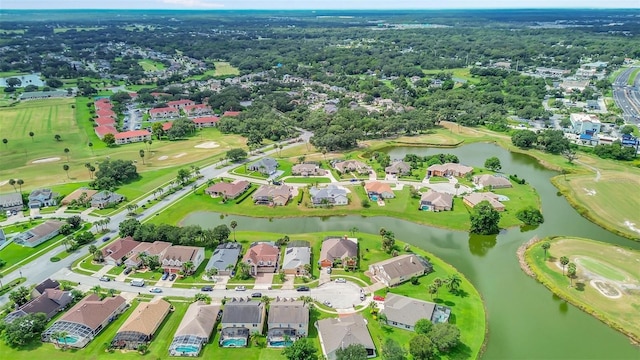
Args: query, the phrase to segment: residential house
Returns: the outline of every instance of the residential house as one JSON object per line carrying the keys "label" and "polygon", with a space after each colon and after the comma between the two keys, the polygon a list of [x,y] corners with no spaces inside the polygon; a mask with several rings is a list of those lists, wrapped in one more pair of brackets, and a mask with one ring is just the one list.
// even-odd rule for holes
{"label": "residential house", "polygon": [[[247,345],[250,334],[262,334],[264,326],[266,312],[264,304],[262,302],[246,300],[245,302],[243,299],[238,300],[234,298],[230,301],[227,301],[224,307],[221,325],[221,332],[219,344],[224,347],[234,346],[234,347]],[[237,340],[244,340],[244,344],[240,345]]]}
{"label": "residential house", "polygon": [[57,199],[58,194],[51,191],[51,189],[36,189],[31,192],[28,198],[29,199],[28,206],[30,208],[38,208],[50,206],[56,206],[57,202],[56,197]]}
{"label": "residential house", "polygon": [[151,133],[147,130],[133,130],[131,131],[127,131],[115,134],[114,136],[117,144],[124,144],[151,140]]}
{"label": "residential house", "polygon": [[240,243],[232,242],[226,242],[228,243],[223,243],[217,246],[207,264],[204,270],[208,270],[213,268],[217,269],[218,274],[230,276],[233,272],[242,250],[242,246]]}
{"label": "residential house", "polygon": [[90,202],[91,198],[99,191],[97,190],[89,189],[81,187],[75,190],[61,200],[61,205],[69,205],[75,201],[78,202],[84,202],[82,201]]}
{"label": "residential house", "polygon": [[117,129],[113,126],[109,125],[102,125],[94,128],[94,130],[97,136],[101,139],[103,139],[106,134],[110,134],[114,135],[118,133]]}
{"label": "residential house", "polygon": [[208,114],[210,114],[212,110],[211,109],[208,105],[204,104],[199,104],[195,105],[187,105],[183,107],[183,110],[187,116],[198,116]]}
{"label": "residential house", "polygon": [[180,99],[182,100],[170,101],[167,103],[168,107],[176,109],[183,109],[188,106],[194,106],[195,102],[191,100],[185,99]]}
{"label": "residential house", "polygon": [[220,118],[215,116],[209,116],[207,117],[200,117],[193,119],[195,126],[199,129],[207,127],[215,127]]}
{"label": "residential house", "polygon": [[100,109],[95,112],[97,118],[111,118],[116,119],[117,117],[116,113],[114,112],[110,109]]}
{"label": "residential house", "polygon": [[484,174],[482,175],[473,177],[473,183],[477,185],[478,187],[483,188],[495,189],[504,188],[511,188],[512,186],[511,182],[505,177],[501,176],[497,176],[489,174]]}
{"label": "residential house", "polygon": [[142,242],[134,248],[131,252],[131,256],[128,257],[124,262],[126,266],[138,268],[142,266],[142,260],[140,256],[142,254],[149,256],[157,256],[159,261],[161,260],[165,252],[172,244],[168,242],[156,241],[152,243],[146,242]]}
{"label": "residential house", "polygon": [[312,203],[314,206],[337,205],[348,205],[349,200],[347,196],[347,191],[343,188],[333,184],[331,184],[326,187],[320,188],[314,186],[310,188],[309,193],[311,197]]}
{"label": "residential house", "polygon": [[[81,348],[85,347],[89,342],[120,314],[126,309],[127,305],[126,301],[122,296],[108,297],[101,300],[99,294],[90,294],[75,305],[42,334],[42,341],[47,342],[60,342],[68,347]],[[60,332],[64,332],[68,335],[63,339],[57,339],[53,336]]]}
{"label": "residential house", "polygon": [[280,250],[273,242],[253,242],[250,246],[244,256],[242,261],[249,265],[250,265],[250,274],[254,276],[260,273],[274,273],[277,271],[279,262]]}
{"label": "residential house", "polygon": [[238,197],[244,193],[251,185],[248,181],[244,180],[236,180],[231,183],[222,182],[217,183],[209,187],[204,192],[212,197],[224,197],[227,199],[234,199]]}
{"label": "residential house", "polygon": [[292,175],[307,176],[321,176],[326,174],[326,171],[320,168],[319,165],[311,163],[304,163],[302,164],[297,164],[292,167]]}
{"label": "residential house", "polygon": [[110,109],[112,108],[112,104],[111,104],[109,99],[105,98],[101,98],[95,101],[94,102],[94,106],[96,110],[106,109]]}
{"label": "residential house", "polygon": [[343,161],[337,162],[333,164],[334,168],[341,173],[346,173],[355,172],[361,174],[369,174],[372,170],[372,168],[360,161],[354,160],[347,160]]}
{"label": "residential house", "polygon": [[308,336],[309,314],[309,307],[299,300],[275,299],[277,300],[270,303],[267,325],[267,345],[270,347],[284,347],[289,345],[286,343],[287,337],[292,343],[301,338]]}
{"label": "residential house", "polygon": [[23,206],[24,206],[22,196],[19,192],[13,192],[15,193],[3,194],[0,195],[0,210],[5,211],[18,211],[22,210]]}
{"label": "residential house", "polygon": [[69,305],[73,300],[70,291],[59,290],[59,282],[48,279],[35,287],[31,295],[31,300],[16,310],[8,314],[3,320],[6,323],[10,323],[15,320],[28,314],[43,313],[50,319]]}
{"label": "residential house", "polygon": [[169,131],[172,127],[173,126],[173,122],[166,122],[162,123],[162,130],[165,132]]}
{"label": "residential house", "polygon": [[448,177],[463,177],[473,172],[473,167],[463,165],[456,163],[447,163],[443,164],[438,164],[432,165],[427,168],[427,179],[433,176]]}
{"label": "residential house", "polygon": [[369,265],[369,271],[372,276],[389,287],[398,285],[409,280],[413,277],[418,277],[433,271],[433,267],[431,263],[425,259],[414,254],[404,254],[406,255],[401,255]]}
{"label": "residential house", "polygon": [[115,348],[133,350],[137,349],[141,345],[148,345],[148,344],[166,316],[168,315],[172,305],[163,299],[156,299],[150,302],[140,302],[119,329],[111,343],[111,347]]}
{"label": "residential house", "polygon": [[198,301],[191,304],[188,308],[180,323],[171,343],[169,349],[169,356],[190,356],[194,357],[198,356],[203,346],[207,344],[220,315],[220,305],[209,305],[201,301]]}
{"label": "residential house", "polygon": [[94,121],[97,126],[108,126],[115,127],[116,125],[116,120],[110,117],[97,117],[99,118],[95,118]]}
{"label": "residential house", "polygon": [[19,97],[20,100],[27,100],[42,99],[53,98],[66,97],[71,95],[66,91],[37,91],[33,92],[23,92]]}
{"label": "residential house", "polygon": [[336,360],[336,353],[338,349],[343,349],[351,345],[362,345],[366,349],[368,358],[376,357],[376,349],[366,324],[366,320],[358,313],[343,317],[322,319],[316,322],[318,333],[323,354],[327,360]]}
{"label": "residential house", "polygon": [[91,197],[91,207],[102,209],[107,208],[118,203],[122,202],[125,198],[121,195],[107,190],[104,190],[97,193]]}
{"label": "residential house", "polygon": [[376,201],[380,199],[385,199],[394,198],[395,195],[389,184],[376,181],[372,181],[365,184],[365,190],[367,194],[372,200]]}
{"label": "residential house", "polygon": [[240,115],[242,113],[239,111],[225,111],[222,116],[231,117],[236,117]]}
{"label": "residential house", "polygon": [[287,244],[282,264],[282,269],[286,275],[309,275],[306,267],[310,266],[311,256],[312,250],[308,241],[292,241]]}
{"label": "residential house", "polygon": [[397,161],[393,161],[391,165],[386,167],[385,169],[385,173],[391,175],[399,176],[410,175],[411,173],[411,165],[401,160],[395,160]]}
{"label": "residential house", "polygon": [[435,191],[430,189],[425,193],[422,194],[421,197],[419,210],[440,212],[438,211],[450,211],[453,206],[453,196],[452,194]]}
{"label": "residential house", "polygon": [[281,185],[262,185],[252,196],[253,202],[260,205],[279,206],[285,206],[291,198],[292,194],[292,187],[283,184]]}
{"label": "residential house", "polygon": [[474,192],[463,197],[463,202],[467,205],[473,208],[478,204],[483,201],[488,201],[493,208],[498,211],[505,211],[505,206],[498,200],[502,197],[494,193],[490,192]]}
{"label": "residential house", "polygon": [[24,246],[33,248],[46,241],[54,237],[59,234],[60,228],[66,223],[61,221],[55,220],[48,220],[43,223],[31,229],[21,233],[14,237],[13,240],[16,243]]}
{"label": "residential house", "polygon": [[279,165],[275,159],[269,157],[265,157],[247,166],[247,170],[260,172],[262,174],[267,176],[272,175],[276,172]]}
{"label": "residential house", "polygon": [[177,273],[182,270],[185,263],[191,262],[193,265],[192,270],[195,272],[205,259],[205,251],[203,247],[174,245],[166,249],[161,258],[161,265],[164,271],[168,273]]}
{"label": "residential house", "polygon": [[175,108],[169,107],[165,107],[161,108],[154,108],[149,110],[149,114],[151,119],[173,118],[179,116],[179,110]]}
{"label": "residential house", "polygon": [[125,260],[133,255],[133,251],[141,242],[136,241],[130,236],[118,239],[109,244],[105,247],[101,249],[102,255],[104,260],[107,265],[112,265],[116,266],[122,264]]}
{"label": "residential house", "polygon": [[333,267],[337,259],[341,264],[350,259],[357,259],[358,253],[358,245],[357,238],[349,238],[345,235],[343,238],[335,237],[329,237],[324,240],[322,244],[321,251],[318,261],[318,263],[322,268]]}
{"label": "residential house", "polygon": [[450,316],[451,309],[445,306],[404,296],[391,293],[387,293],[384,302],[384,307],[382,312],[386,317],[386,324],[410,331],[415,331],[415,323],[421,319],[427,319],[433,323],[442,323],[447,322]]}

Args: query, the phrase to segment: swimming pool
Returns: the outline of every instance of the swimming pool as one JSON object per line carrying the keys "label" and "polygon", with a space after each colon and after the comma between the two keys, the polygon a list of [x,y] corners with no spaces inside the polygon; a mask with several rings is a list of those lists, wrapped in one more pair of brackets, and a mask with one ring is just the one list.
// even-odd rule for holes
{"label": "swimming pool", "polygon": [[243,338],[231,338],[227,339],[224,339],[221,344],[224,347],[243,347],[247,345],[247,340]]}
{"label": "swimming pool", "polygon": [[71,344],[75,344],[78,340],[78,339],[74,337],[66,336],[66,337],[57,339],[59,343],[63,344],[67,344],[67,345]]}
{"label": "swimming pool", "polygon": [[294,343],[291,341],[273,341],[268,344],[272,347],[287,347],[292,345]]}
{"label": "swimming pool", "polygon": [[177,353],[184,354],[196,354],[200,351],[199,347],[192,345],[182,345],[177,347],[173,350]]}
{"label": "swimming pool", "polygon": [[371,200],[374,201],[378,201],[378,196],[376,195],[371,195]]}

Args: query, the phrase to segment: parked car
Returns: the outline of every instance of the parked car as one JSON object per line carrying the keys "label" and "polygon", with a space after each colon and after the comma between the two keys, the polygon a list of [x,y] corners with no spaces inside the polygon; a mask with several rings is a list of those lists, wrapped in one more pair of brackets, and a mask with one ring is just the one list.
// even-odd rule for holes
{"label": "parked car", "polygon": [[254,292],[256,293],[252,293],[251,296],[253,298],[261,298],[262,296],[263,295],[259,292]]}
{"label": "parked car", "polygon": [[110,278],[106,276],[103,276],[99,278],[100,281],[107,282],[111,281],[111,279]]}
{"label": "parked car", "polygon": [[170,275],[169,280],[170,281],[174,281],[176,277],[176,274],[174,273]]}
{"label": "parked car", "polygon": [[337,283],[346,283],[346,279],[344,278],[338,278],[334,281]]}
{"label": "parked car", "polygon": [[332,307],[332,303],[329,301],[325,301],[322,303],[326,306],[331,308]]}
{"label": "parked car", "polygon": [[360,296],[360,300],[363,301],[365,300],[366,296],[364,293],[361,293]]}
{"label": "parked car", "polygon": [[127,275],[130,273],[131,273],[132,269],[131,267],[127,267],[124,271],[124,274]]}
{"label": "parked car", "polygon": [[295,289],[300,292],[303,291],[310,291],[310,288],[307,286],[300,286]]}
{"label": "parked car", "polygon": [[355,179],[350,179],[350,182],[358,182],[358,179],[357,179],[353,178]]}
{"label": "parked car", "polygon": [[244,286],[237,286],[236,288],[235,286],[235,291],[245,291],[246,289],[246,287]]}
{"label": "parked car", "polygon": [[103,237],[102,241],[105,242],[109,241],[111,238],[110,236],[106,236],[104,237]]}
{"label": "parked car", "polygon": [[327,268],[327,274],[331,274],[332,271],[331,268]]}
{"label": "parked car", "polygon": [[205,286],[201,288],[201,291],[205,292],[209,292],[213,291],[213,287],[209,286]]}
{"label": "parked car", "polygon": [[169,273],[165,272],[165,274],[164,272],[161,278],[162,281],[167,280],[168,276],[169,278]]}
{"label": "parked car", "polygon": [[157,287],[153,287],[148,290],[152,293],[162,293],[162,289],[161,289]]}

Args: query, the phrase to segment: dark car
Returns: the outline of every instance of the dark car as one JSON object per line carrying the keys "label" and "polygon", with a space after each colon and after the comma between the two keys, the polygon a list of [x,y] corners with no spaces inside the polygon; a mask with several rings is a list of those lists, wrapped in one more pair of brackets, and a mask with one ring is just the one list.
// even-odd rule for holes
{"label": "dark car", "polygon": [[307,286],[300,286],[295,289],[300,292],[301,291],[310,291],[310,288]]}
{"label": "dark car", "polygon": [[209,286],[205,286],[201,288],[201,291],[205,292],[209,292],[213,291],[213,287]]}
{"label": "dark car", "polygon": [[251,296],[253,298],[261,298],[262,296],[262,294],[258,292],[254,292],[256,293],[252,293]]}
{"label": "dark car", "polygon": [[124,274],[127,275],[130,273],[131,273],[132,269],[133,268],[128,267],[124,270]]}
{"label": "dark car", "polygon": [[111,238],[110,236],[106,236],[104,237],[103,237],[102,241],[105,242],[109,241]]}
{"label": "dark car", "polygon": [[174,273],[169,277],[169,281],[174,281],[176,277],[176,274]]}
{"label": "dark car", "polygon": [[169,273],[165,272],[165,274],[164,272],[161,278],[161,280],[165,280],[169,277]]}

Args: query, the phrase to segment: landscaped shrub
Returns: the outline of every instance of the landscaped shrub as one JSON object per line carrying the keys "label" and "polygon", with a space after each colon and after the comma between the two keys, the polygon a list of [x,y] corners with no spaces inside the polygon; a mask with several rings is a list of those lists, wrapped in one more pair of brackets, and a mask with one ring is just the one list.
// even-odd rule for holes
{"label": "landscaped shrub", "polygon": [[300,188],[297,200],[297,204],[300,205],[302,203],[304,196],[304,189],[302,188]]}
{"label": "landscaped shrub", "polygon": [[59,262],[61,259],[58,257],[51,257],[50,260],[52,262]]}
{"label": "landscaped shrub", "polygon": [[509,178],[513,181],[519,184],[525,185],[524,184],[526,183],[525,179],[522,179],[518,178],[518,176],[514,174],[515,175],[509,175]]}
{"label": "landscaped shrub", "polygon": [[252,188],[239,198],[235,203],[238,204],[242,203],[242,202],[254,192],[258,189],[256,187],[252,187]]}

